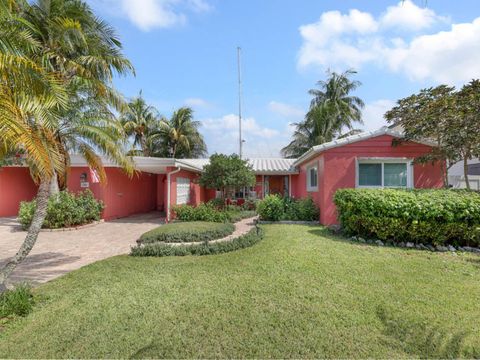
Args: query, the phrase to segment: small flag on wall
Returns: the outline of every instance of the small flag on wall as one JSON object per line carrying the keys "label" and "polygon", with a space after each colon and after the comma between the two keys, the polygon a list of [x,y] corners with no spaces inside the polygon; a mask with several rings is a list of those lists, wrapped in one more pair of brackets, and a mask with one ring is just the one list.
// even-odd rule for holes
{"label": "small flag on wall", "polygon": [[99,183],[100,181],[100,180],[97,170],[90,168],[89,167],[90,171],[90,176],[92,180],[92,183]]}

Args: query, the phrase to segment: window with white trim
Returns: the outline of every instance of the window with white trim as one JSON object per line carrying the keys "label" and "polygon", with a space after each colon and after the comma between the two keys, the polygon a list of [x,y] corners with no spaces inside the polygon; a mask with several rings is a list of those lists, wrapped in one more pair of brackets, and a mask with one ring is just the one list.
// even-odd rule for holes
{"label": "window with white trim", "polygon": [[362,159],[357,161],[357,178],[356,187],[387,187],[408,188],[413,187],[413,174],[410,160],[388,159]]}
{"label": "window with white trim", "polygon": [[307,168],[307,191],[317,191],[318,189],[318,168],[316,165]]}
{"label": "window with white trim", "polygon": [[176,203],[177,205],[181,205],[188,204],[190,201],[190,179],[188,178],[183,178],[180,177],[176,178]]}

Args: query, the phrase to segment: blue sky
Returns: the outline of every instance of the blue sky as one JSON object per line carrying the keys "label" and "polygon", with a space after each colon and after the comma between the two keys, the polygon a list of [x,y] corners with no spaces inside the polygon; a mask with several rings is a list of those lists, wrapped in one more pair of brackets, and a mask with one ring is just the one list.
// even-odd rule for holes
{"label": "blue sky", "polygon": [[243,95],[245,154],[250,157],[279,155],[279,149],[289,142],[293,122],[301,121],[311,99],[307,92],[320,79],[324,79],[327,68],[340,72],[352,67],[358,71],[356,79],[364,83],[356,93],[366,102],[363,128],[370,130],[385,125],[382,116],[398,99],[425,87],[445,83],[459,85],[480,76],[480,4],[478,0],[453,1],[449,0],[382,1],[274,0],[89,0],[91,6],[117,30],[124,45],[124,52],[136,67],[136,76],[116,79],[117,88],[130,98],[142,90],[145,98],[167,117],[178,107],[186,105],[193,107],[196,119],[201,121],[209,152],[235,153],[238,148],[236,46],[242,46]]}

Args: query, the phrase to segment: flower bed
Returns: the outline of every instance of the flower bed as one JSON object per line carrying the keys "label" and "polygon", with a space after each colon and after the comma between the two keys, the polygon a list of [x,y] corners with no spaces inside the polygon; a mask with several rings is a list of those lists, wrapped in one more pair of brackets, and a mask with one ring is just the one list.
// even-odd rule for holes
{"label": "flower bed", "polygon": [[200,222],[178,222],[176,223],[166,224],[145,233],[139,238],[139,243],[146,244],[158,242],[169,243],[194,242],[203,242],[222,238],[232,234],[235,229],[234,225],[230,223]]}

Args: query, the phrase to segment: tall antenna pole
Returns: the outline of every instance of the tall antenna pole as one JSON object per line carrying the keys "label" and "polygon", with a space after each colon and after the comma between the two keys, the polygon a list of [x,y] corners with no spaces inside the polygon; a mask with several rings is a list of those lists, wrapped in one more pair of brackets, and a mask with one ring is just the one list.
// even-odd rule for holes
{"label": "tall antenna pole", "polygon": [[242,134],[242,101],[242,90],[241,85],[242,87],[241,76],[241,65],[240,61],[241,49],[240,47],[237,47],[237,55],[238,77],[238,107],[239,129],[239,157],[242,158],[242,147],[243,143]]}

